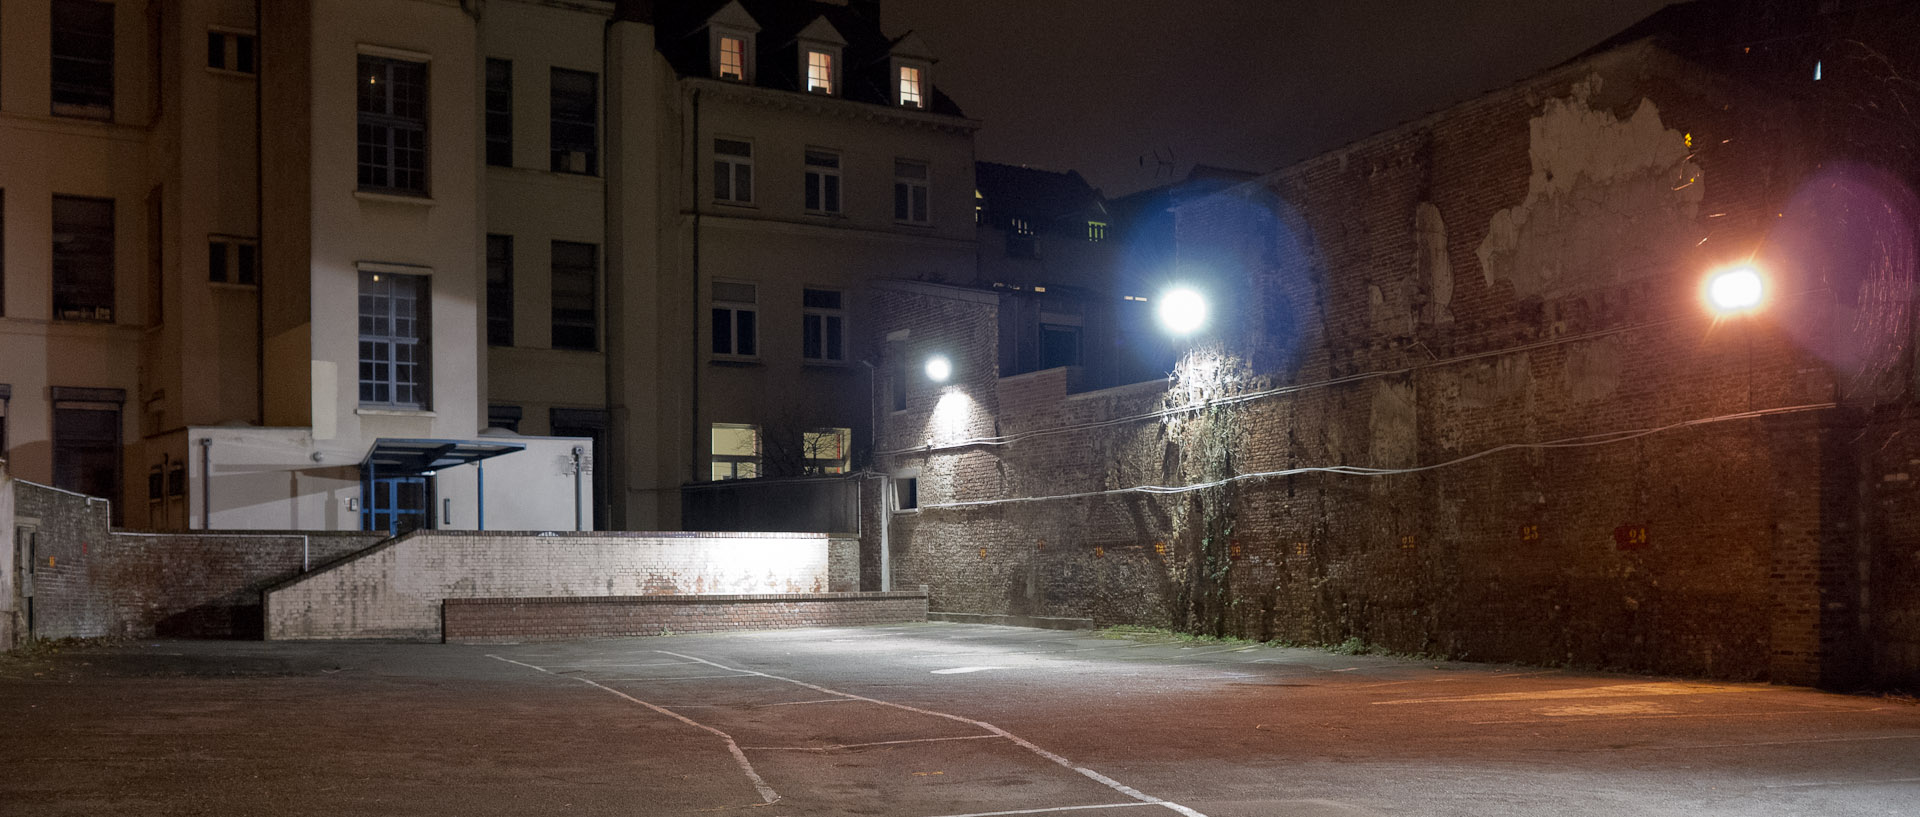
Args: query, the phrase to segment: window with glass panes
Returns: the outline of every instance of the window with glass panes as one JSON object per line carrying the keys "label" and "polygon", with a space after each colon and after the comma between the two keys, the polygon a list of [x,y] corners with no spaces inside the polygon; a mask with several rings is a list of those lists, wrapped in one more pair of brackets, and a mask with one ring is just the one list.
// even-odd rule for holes
{"label": "window with glass panes", "polygon": [[896,221],[917,224],[928,224],[929,171],[925,162],[902,159],[897,159],[895,165],[894,205]]}
{"label": "window with glass panes", "polygon": [[827,94],[834,94],[833,73],[833,53],[810,49],[807,53],[807,73],[808,91]]}
{"label": "window with glass panes", "polygon": [[711,287],[712,353],[716,356],[745,357],[757,357],[757,288],[755,284],[717,281]]}
{"label": "window with glass panes", "polygon": [[115,281],[114,200],[64,196],[54,196],[52,202],[52,275],[53,317],[58,320],[110,322],[114,320]]}
{"label": "window with glass panes", "polygon": [[591,244],[555,240],[551,245],[551,280],[552,326],[551,346],[556,349],[592,351],[597,349],[597,292],[598,246]]}
{"label": "window with glass panes", "polygon": [[426,331],[428,279],[424,276],[362,270],[360,274],[359,301],[359,402],[368,406],[420,409],[427,406],[427,359],[429,348]]}
{"label": "window with glass panes", "polygon": [[744,80],[744,62],[745,42],[740,37],[719,37],[720,56],[719,61],[719,77],[723,79]]}
{"label": "window with glass panes", "polygon": [[489,58],[486,62],[485,89],[485,120],[486,164],[494,166],[510,167],[513,163],[512,114],[512,64],[510,60]]}
{"label": "window with glass panes", "polygon": [[820,289],[803,289],[803,359],[812,362],[841,362],[845,360],[845,330],[846,314],[843,308],[843,292]]}
{"label": "window with glass panes", "polygon": [[427,193],[427,63],[362,54],[358,56],[358,144],[357,173],[360,190],[422,194]]}
{"label": "window with glass panes", "polygon": [[805,208],[808,212],[835,214],[842,212],[841,195],[840,154],[830,151],[812,149],[805,151]]}
{"label": "window with glass panes", "polygon": [[50,47],[51,112],[55,115],[99,119],[112,119],[114,98],[114,4],[95,0],[53,0],[51,4]]}
{"label": "window with glass panes", "polygon": [[731,139],[715,139],[713,143],[713,188],[715,201],[738,204],[750,204],[753,200],[753,168],[752,143],[744,141]]}
{"label": "window with glass panes", "polygon": [[592,175],[597,173],[597,75],[593,73],[553,67],[551,71],[550,124],[551,171]]}
{"label": "window with glass panes", "polygon": [[909,66],[900,66],[899,71],[899,98],[900,104],[906,107],[919,108],[925,107],[921,83],[921,68]]}
{"label": "window with glass panes", "polygon": [[494,346],[512,346],[514,342],[514,326],[513,237],[508,235],[489,234],[487,238],[486,286],[487,290],[487,332],[488,344]]}

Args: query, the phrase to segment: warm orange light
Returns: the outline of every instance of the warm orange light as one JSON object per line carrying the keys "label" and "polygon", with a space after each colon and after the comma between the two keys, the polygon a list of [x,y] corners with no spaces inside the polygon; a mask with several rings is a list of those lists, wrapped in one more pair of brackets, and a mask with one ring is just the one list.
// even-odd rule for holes
{"label": "warm orange light", "polygon": [[1709,276],[1706,282],[1704,294],[1708,305],[1719,314],[1728,315],[1753,311],[1763,304],[1766,287],[1764,278],[1756,268],[1750,265],[1742,265],[1721,270]]}

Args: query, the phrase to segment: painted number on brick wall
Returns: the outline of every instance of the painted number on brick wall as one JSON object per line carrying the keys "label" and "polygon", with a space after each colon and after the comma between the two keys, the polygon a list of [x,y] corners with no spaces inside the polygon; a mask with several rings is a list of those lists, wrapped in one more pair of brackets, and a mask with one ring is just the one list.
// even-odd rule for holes
{"label": "painted number on brick wall", "polygon": [[1293,545],[1293,555],[1300,557],[1304,557],[1310,554],[1310,547],[1308,543],[1304,542],[1295,542]]}
{"label": "painted number on brick wall", "polygon": [[1540,526],[1529,524],[1520,526],[1520,539],[1524,542],[1536,542],[1541,540]]}
{"label": "painted number on brick wall", "polygon": [[1400,547],[1404,550],[1414,550],[1417,546],[1417,535],[1405,535],[1400,538]]}
{"label": "painted number on brick wall", "polygon": [[1643,524],[1628,523],[1618,526],[1614,531],[1614,537],[1619,550],[1637,550],[1644,549],[1650,546],[1648,527]]}

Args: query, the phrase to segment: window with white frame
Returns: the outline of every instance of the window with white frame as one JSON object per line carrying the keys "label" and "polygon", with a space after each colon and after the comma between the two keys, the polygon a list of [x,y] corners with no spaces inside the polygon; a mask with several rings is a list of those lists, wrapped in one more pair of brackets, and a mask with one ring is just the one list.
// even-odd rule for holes
{"label": "window with white frame", "polygon": [[823,428],[802,433],[801,445],[803,460],[803,474],[810,475],[843,474],[849,471],[851,430],[847,428]]}
{"label": "window with white frame", "polygon": [[427,366],[429,347],[427,331],[427,276],[361,270],[360,274],[359,303],[359,401],[364,406],[425,409],[428,401]]}
{"label": "window with white frame", "polygon": [[922,84],[922,68],[902,65],[898,67],[898,89],[900,106],[912,108],[926,108],[925,97]]}
{"label": "window with white frame", "polygon": [[427,192],[427,63],[363,53],[358,56],[358,185],[361,190],[423,195]]}
{"label": "window with white frame", "polygon": [[894,511],[909,511],[917,509],[919,505],[918,476],[907,476],[905,477],[895,477],[892,481],[894,488]]}
{"label": "window with white frame", "polygon": [[741,81],[746,79],[745,67],[746,63],[745,55],[746,47],[745,40],[741,37],[721,35],[717,38],[718,48],[718,78]]}
{"label": "window with white frame", "polygon": [[927,162],[896,158],[895,167],[894,198],[895,221],[914,224],[929,224],[928,202],[929,198],[929,170]]}
{"label": "window with white frame", "polygon": [[843,307],[843,294],[840,290],[803,289],[803,360],[810,362],[845,362],[846,314]]}
{"label": "window with white frame", "polygon": [[839,153],[825,150],[807,149],[804,156],[805,174],[805,209],[811,213],[838,214],[842,212],[841,193],[841,158]]}
{"label": "window with white frame", "polygon": [[809,48],[806,52],[807,66],[807,90],[812,93],[818,93],[831,95],[835,93],[835,55],[829,51]]}
{"label": "window with white frame", "polygon": [[717,357],[740,358],[757,357],[757,286],[749,283],[714,281],[711,288],[712,354]]}
{"label": "window with white frame", "polygon": [[747,424],[714,423],[711,427],[711,480],[750,479],[759,476],[761,457],[760,436],[758,427]]}
{"label": "window with white frame", "polygon": [[212,283],[227,283],[251,286],[258,284],[258,247],[256,242],[250,239],[221,236],[210,236],[209,241],[208,279]]}
{"label": "window with white frame", "polygon": [[716,138],[713,143],[713,181],[714,201],[735,204],[751,204],[753,200],[753,166],[752,143],[743,140]]}

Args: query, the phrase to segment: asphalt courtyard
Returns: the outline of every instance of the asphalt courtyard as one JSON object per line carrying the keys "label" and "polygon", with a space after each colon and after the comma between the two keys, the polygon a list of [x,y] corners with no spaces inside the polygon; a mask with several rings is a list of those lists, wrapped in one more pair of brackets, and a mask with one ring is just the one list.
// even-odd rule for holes
{"label": "asphalt courtyard", "polygon": [[1920,815],[1920,707],[1901,699],[1834,695],[1802,689],[1340,655],[1311,650],[1117,639],[1082,633],[946,624],[488,646],[372,643],[133,642],[0,660],[0,812],[9,815],[703,815],[1058,815],[1093,817],[1304,815]]}

